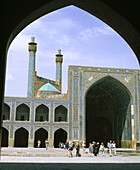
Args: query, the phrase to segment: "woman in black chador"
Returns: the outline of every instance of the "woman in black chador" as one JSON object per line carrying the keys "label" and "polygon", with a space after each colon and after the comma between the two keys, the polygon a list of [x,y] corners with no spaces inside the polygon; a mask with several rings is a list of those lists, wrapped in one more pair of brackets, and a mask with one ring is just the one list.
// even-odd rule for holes
{"label": "woman in black chador", "polygon": [[93,153],[96,157],[97,156],[99,148],[99,146],[96,142],[94,145],[93,143]]}

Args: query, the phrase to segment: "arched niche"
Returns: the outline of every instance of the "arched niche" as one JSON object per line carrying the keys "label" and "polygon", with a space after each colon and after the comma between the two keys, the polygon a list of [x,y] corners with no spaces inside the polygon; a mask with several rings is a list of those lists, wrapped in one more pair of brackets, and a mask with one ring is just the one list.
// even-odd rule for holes
{"label": "arched niche", "polygon": [[35,121],[49,121],[49,108],[46,106],[42,104],[40,105],[36,108],[35,115]]}
{"label": "arched niche", "polygon": [[29,121],[29,117],[30,109],[26,104],[19,104],[21,105],[17,106],[16,111],[16,120],[19,121]]}
{"label": "arched niche", "polygon": [[22,128],[17,129],[15,132],[14,147],[28,147],[28,141],[29,133],[25,128],[21,127]]}
{"label": "arched niche", "polygon": [[39,128],[39,129],[35,131],[34,145],[34,147],[37,147],[37,143],[39,139],[41,142],[40,148],[41,146],[41,148],[45,148],[45,140],[48,139],[48,131],[43,128]]}
{"label": "arched niche", "polygon": [[8,106],[5,102],[4,104],[3,111],[3,120],[10,120],[10,109],[9,104]]}
{"label": "arched niche", "polygon": [[61,105],[55,108],[55,122],[67,122],[67,112],[68,112],[67,108],[62,105]]}
{"label": "arched niche", "polygon": [[2,127],[2,134],[1,147],[8,147],[8,142],[9,132],[6,128]]}
{"label": "arched niche", "polygon": [[59,142],[64,143],[65,145],[67,138],[67,132],[63,129],[61,128],[57,130],[54,132],[54,147],[57,148],[59,147]]}

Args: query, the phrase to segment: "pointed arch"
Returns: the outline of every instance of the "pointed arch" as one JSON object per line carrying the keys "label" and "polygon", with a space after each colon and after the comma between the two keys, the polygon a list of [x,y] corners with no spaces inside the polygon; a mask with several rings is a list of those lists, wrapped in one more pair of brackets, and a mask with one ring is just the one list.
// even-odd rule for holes
{"label": "pointed arch", "polygon": [[62,121],[66,122],[67,120],[67,113],[68,111],[66,107],[62,105],[60,105],[56,107],[55,110],[55,122],[62,122]]}
{"label": "pointed arch", "polygon": [[15,132],[14,147],[28,147],[28,141],[29,133],[25,128],[21,127],[22,128],[17,129]]}
{"label": "pointed arch", "polygon": [[2,134],[1,147],[8,147],[8,143],[9,131],[4,127],[2,127]]}
{"label": "pointed arch", "polygon": [[105,76],[95,82],[89,86],[87,90],[86,91],[85,96],[86,96],[89,90],[94,86],[103,82],[107,80],[111,81],[117,84],[117,86],[118,86],[127,92],[129,97],[131,97],[131,101],[132,99],[132,95],[130,91],[126,86],[126,85],[121,82],[117,79],[109,75]]}
{"label": "pointed arch", "polygon": [[10,106],[8,104],[4,103],[3,112],[3,120],[10,120]]}
{"label": "pointed arch", "polygon": [[38,106],[37,105],[35,112],[35,121],[49,121],[49,109],[46,105],[42,104]]}
{"label": "pointed arch", "polygon": [[19,121],[29,121],[30,110],[29,106],[23,103],[23,104],[18,105],[16,109],[16,120]]}
{"label": "pointed arch", "polygon": [[67,133],[64,129],[60,128],[58,129],[54,132],[54,147],[57,148],[59,147],[59,144],[60,142],[65,144],[67,139]]}
{"label": "pointed arch", "polygon": [[37,147],[37,143],[39,139],[41,141],[41,143],[40,147],[45,148],[45,140],[48,139],[48,131],[45,129],[41,127],[42,128],[40,128],[35,131],[35,135],[33,136],[35,136],[34,141],[34,147]]}
{"label": "pointed arch", "polygon": [[[97,140],[101,142],[102,139],[101,135],[99,139],[99,136],[97,134],[100,128],[98,127],[97,129],[96,123],[99,122],[105,123],[105,121],[111,122],[111,124],[110,128],[112,129],[111,134],[108,134],[108,136],[104,138],[105,145],[108,144],[106,140],[110,138],[113,140],[117,141],[117,145],[121,147],[121,141],[130,140],[131,140],[131,108],[130,110],[132,97],[130,92],[126,86],[116,79],[110,76],[105,76],[105,77],[92,84],[88,89],[85,96],[85,110],[86,116],[85,114],[86,120],[86,137],[87,143],[91,142],[96,139]],[[125,115],[129,115],[129,120],[128,122]],[[127,128],[124,127],[127,122]],[[108,127],[106,122],[106,128]],[[125,133],[125,138],[123,134],[123,133]],[[108,125],[110,124],[109,122]],[[109,127],[108,130],[109,132]]]}

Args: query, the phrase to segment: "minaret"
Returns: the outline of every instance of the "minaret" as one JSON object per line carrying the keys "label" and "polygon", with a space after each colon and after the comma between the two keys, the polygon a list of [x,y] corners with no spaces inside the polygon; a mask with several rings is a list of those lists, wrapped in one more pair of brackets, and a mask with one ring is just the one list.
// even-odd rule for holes
{"label": "minaret", "polygon": [[61,49],[58,49],[58,54],[56,54],[56,85],[57,83],[60,87],[60,91],[61,93],[61,89],[62,75],[62,69],[63,55],[61,53]]}
{"label": "minaret", "polygon": [[28,49],[29,51],[29,62],[28,77],[28,86],[27,93],[27,97],[33,97],[33,91],[34,79],[35,65],[35,55],[37,48],[37,43],[35,43],[35,37],[31,37],[31,43],[30,41]]}

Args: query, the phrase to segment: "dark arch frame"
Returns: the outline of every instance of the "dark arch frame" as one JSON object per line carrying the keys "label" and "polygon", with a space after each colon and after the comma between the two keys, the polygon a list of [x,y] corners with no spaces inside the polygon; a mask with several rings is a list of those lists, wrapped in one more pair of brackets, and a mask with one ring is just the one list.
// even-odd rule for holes
{"label": "dark arch frame", "polygon": [[[94,15],[100,19],[105,22],[118,32],[126,41],[131,47],[135,53],[140,62],[140,40],[139,42],[140,36],[139,17],[138,13],[139,9],[139,5],[138,5],[131,1],[128,1],[127,4],[121,0],[115,1],[110,0],[106,1],[100,0],[87,0],[89,1],[81,0],[70,0],[72,1],[66,0],[41,0],[34,3],[30,2],[26,0],[22,1],[18,5],[16,0],[10,1],[6,0],[2,0],[2,13],[6,15],[1,15],[1,25],[3,26],[1,32],[1,42],[2,40],[0,51],[0,61],[1,65],[0,70],[0,90],[1,88],[0,95],[0,117],[1,115],[0,122],[0,128],[2,128],[2,109],[4,96],[5,76],[6,64],[6,60],[8,49],[12,41],[20,31],[26,27],[30,23],[36,19],[50,12],[69,5],[74,5]],[[7,22],[9,22],[9,27],[7,27]]]}
{"label": "dark arch frame", "polygon": [[14,139],[14,147],[28,147],[29,133],[27,129],[23,127],[18,128],[15,132]]}
{"label": "dark arch frame", "polygon": [[[49,121],[49,109],[46,105],[42,104],[41,104],[37,106],[35,110],[35,121],[44,121]],[[42,112],[37,114],[37,110],[41,108],[39,107],[44,107],[46,110],[46,116],[43,111],[43,114]],[[40,116],[40,120],[39,120],[39,116]]]}
{"label": "dark arch frame", "polygon": [[[54,121],[57,122],[63,122],[61,121],[66,122],[67,122],[68,116],[68,110],[65,106],[61,105],[60,105],[56,107],[54,111]],[[62,108],[62,112],[60,114],[58,113]],[[58,115],[57,116],[57,114],[58,114]]]}
{"label": "dark arch frame", "polygon": [[[44,1],[43,0],[39,2],[33,5],[34,4],[28,2],[28,6],[27,7],[26,3],[21,5],[26,5],[26,9],[28,9],[29,10],[25,13],[27,14],[23,13],[18,17],[19,21],[15,28],[14,28],[9,40],[8,44],[8,48],[11,42],[19,32],[32,22],[42,16],[61,8],[73,5],[82,9],[86,11],[95,16],[110,26],[119,34],[125,39],[137,55],[139,53],[140,55],[140,50],[134,48],[136,43],[140,46],[139,39],[140,36],[136,29],[132,26],[133,22],[132,23],[133,20],[129,18],[129,20],[128,20],[124,18],[128,16],[123,17],[123,15],[120,15],[119,12],[121,13],[125,12],[120,10],[120,4],[118,1],[117,5],[114,1],[114,6],[112,2],[106,2],[102,0],[88,0],[88,4],[87,2],[86,4],[84,0],[70,0],[72,1],[66,0],[52,0]],[[121,3],[122,6],[126,8],[126,4]],[[129,8],[132,7],[132,4],[127,3],[128,6],[129,4]],[[31,4],[32,8],[29,8]]]}

